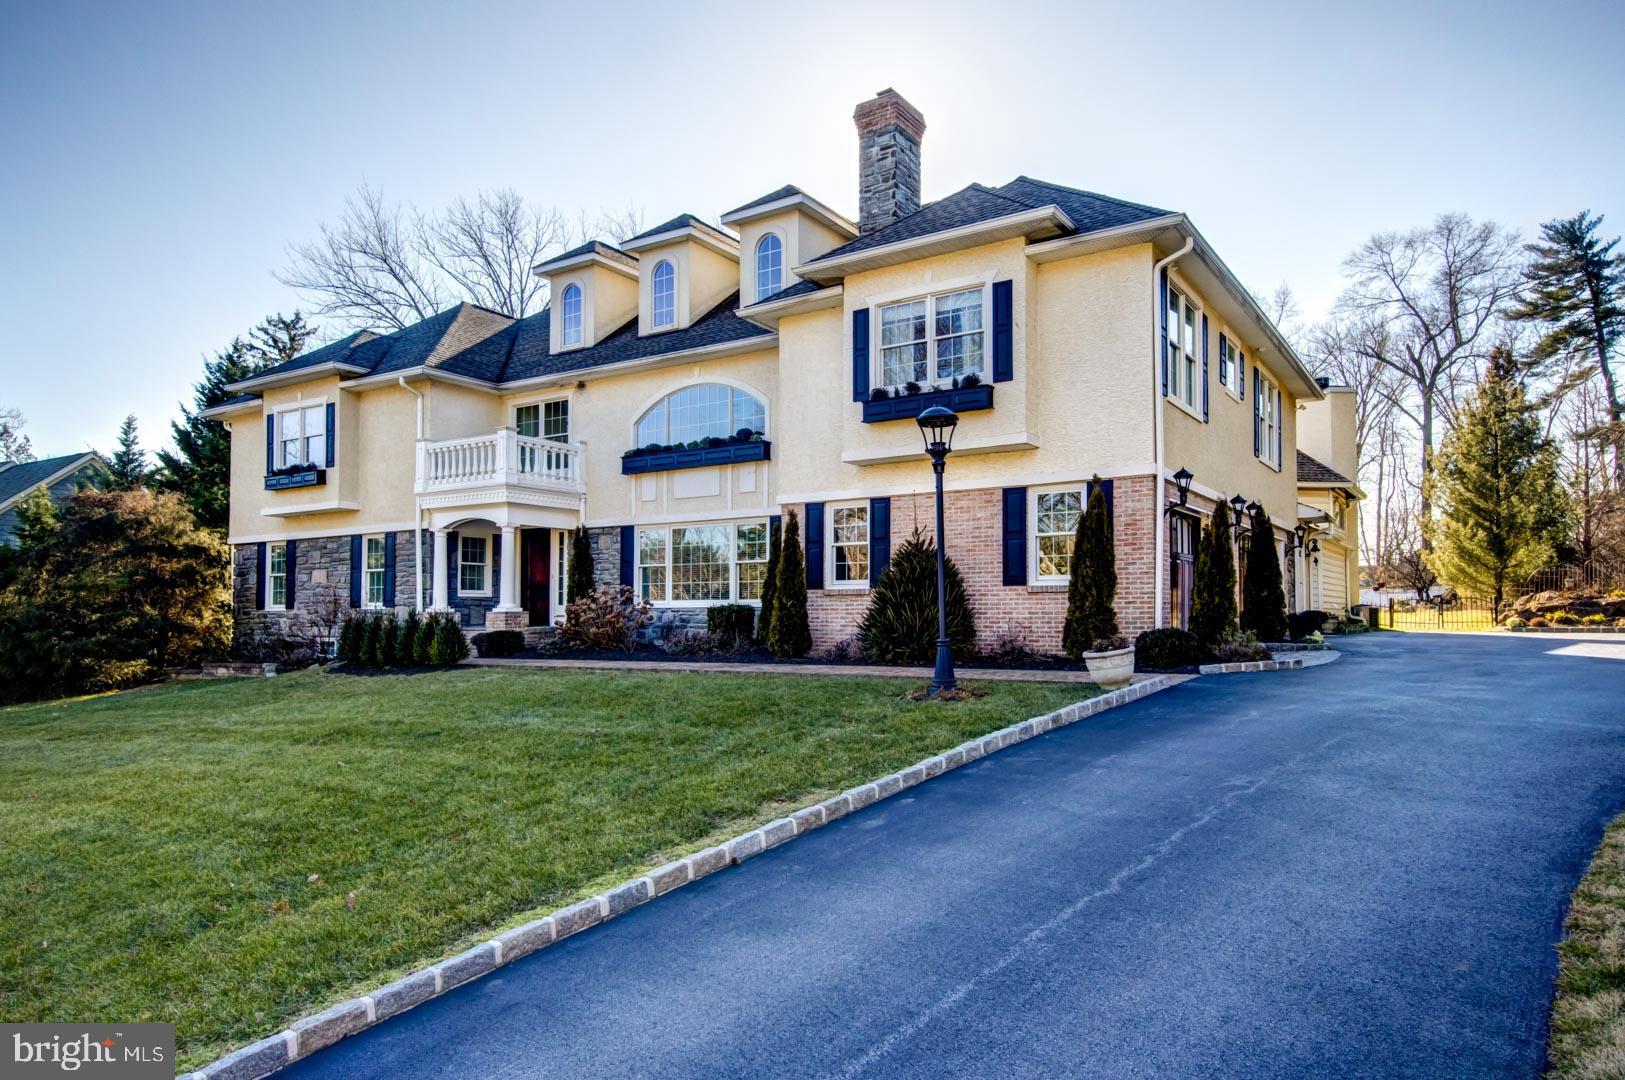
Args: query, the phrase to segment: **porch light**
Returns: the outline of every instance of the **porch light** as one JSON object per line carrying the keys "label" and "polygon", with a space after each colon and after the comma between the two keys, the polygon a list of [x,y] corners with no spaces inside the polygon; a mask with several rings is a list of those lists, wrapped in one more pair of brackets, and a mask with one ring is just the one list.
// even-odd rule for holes
{"label": "porch light", "polygon": [[1262,509],[1262,505],[1255,501],[1251,501],[1246,504],[1245,509],[1250,518]]}
{"label": "porch light", "polygon": [[1244,511],[1247,501],[1243,496],[1238,494],[1229,500],[1229,504],[1232,510],[1234,520],[1239,521]]}
{"label": "porch light", "polygon": [[1177,497],[1177,506],[1182,508],[1187,505],[1189,491],[1193,478],[1193,473],[1185,467],[1182,467],[1173,474],[1173,479],[1176,485]]}
{"label": "porch light", "polygon": [[931,456],[934,462],[938,462],[952,450],[952,442],[958,419],[957,415],[950,409],[940,406],[934,406],[921,412],[917,418],[917,422],[921,431],[926,453]]}

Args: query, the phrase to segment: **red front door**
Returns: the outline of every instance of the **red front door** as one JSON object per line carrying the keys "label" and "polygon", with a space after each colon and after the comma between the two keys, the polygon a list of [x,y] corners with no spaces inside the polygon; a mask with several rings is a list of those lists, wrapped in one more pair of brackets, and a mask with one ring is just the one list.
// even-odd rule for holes
{"label": "red front door", "polygon": [[522,529],[520,535],[522,556],[521,603],[528,612],[530,625],[548,626],[550,619],[550,543],[552,529]]}

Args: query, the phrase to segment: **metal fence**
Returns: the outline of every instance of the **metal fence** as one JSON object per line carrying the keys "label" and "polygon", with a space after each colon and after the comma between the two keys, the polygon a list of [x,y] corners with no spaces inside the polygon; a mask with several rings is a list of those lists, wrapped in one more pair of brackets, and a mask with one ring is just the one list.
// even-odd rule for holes
{"label": "metal fence", "polygon": [[1409,601],[1390,599],[1381,612],[1380,624],[1383,628],[1395,630],[1448,630],[1461,631],[1494,630],[1497,624],[1497,611],[1493,602],[1464,598],[1438,598],[1433,600]]}
{"label": "metal fence", "polygon": [[1625,588],[1625,564],[1593,560],[1585,563],[1561,565],[1544,569],[1530,576],[1522,590],[1526,593],[1549,591],[1590,590],[1605,590],[1615,588]]}

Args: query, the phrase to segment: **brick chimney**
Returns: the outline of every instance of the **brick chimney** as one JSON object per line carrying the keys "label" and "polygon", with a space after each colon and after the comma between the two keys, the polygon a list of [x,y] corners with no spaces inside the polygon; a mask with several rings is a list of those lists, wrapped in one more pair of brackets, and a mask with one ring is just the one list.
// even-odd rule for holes
{"label": "brick chimney", "polygon": [[865,234],[887,226],[920,208],[920,149],[925,127],[923,115],[894,90],[888,88],[855,108],[854,119],[859,135],[860,167],[859,228]]}

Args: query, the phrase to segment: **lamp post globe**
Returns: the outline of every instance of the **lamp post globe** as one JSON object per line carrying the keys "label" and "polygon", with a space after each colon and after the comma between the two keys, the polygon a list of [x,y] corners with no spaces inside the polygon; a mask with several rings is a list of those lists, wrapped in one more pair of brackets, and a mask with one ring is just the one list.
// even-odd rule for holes
{"label": "lamp post globe", "polygon": [[935,478],[936,518],[938,636],[935,667],[929,693],[934,696],[954,690],[957,686],[947,628],[945,575],[944,482],[945,460],[951,449],[958,418],[954,412],[941,406],[934,406],[921,412],[917,419],[924,442],[926,454],[930,457]]}

